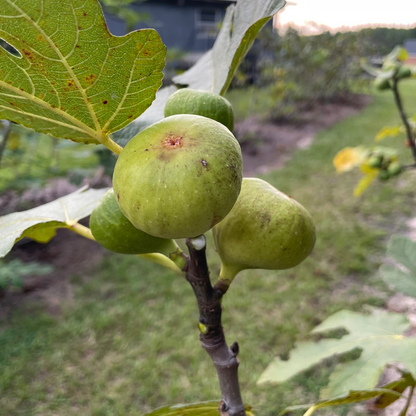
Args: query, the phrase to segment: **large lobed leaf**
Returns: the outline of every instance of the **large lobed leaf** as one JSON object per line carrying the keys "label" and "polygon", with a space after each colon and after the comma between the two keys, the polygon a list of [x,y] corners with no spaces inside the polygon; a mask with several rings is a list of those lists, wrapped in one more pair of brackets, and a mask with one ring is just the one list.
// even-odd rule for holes
{"label": "large lobed leaf", "polygon": [[150,106],[161,83],[166,49],[155,30],[141,30],[118,38],[109,33],[98,0],[0,0],[0,36],[20,53],[20,57],[11,54],[0,46],[0,118],[11,120],[40,132],[80,142],[93,143],[105,141],[108,134],[121,129],[141,114]]}
{"label": "large lobed leaf", "polygon": [[[278,12],[285,4],[285,0],[239,0],[236,5],[232,5],[228,7],[222,26],[213,48],[205,54],[196,64],[183,74],[174,77],[174,83],[194,89],[205,90],[221,94],[226,92],[237,69],[253,43],[256,36],[260,30],[274,14]],[[174,86],[170,86],[159,91],[154,102],[149,110],[127,127],[113,135],[113,139],[119,144],[124,145],[135,135],[148,126],[162,119],[165,105],[169,97],[178,89]]]}
{"label": "large lobed leaf", "polygon": [[413,241],[406,237],[398,235],[393,235],[390,240],[388,245],[387,252],[388,256],[392,257],[396,262],[396,266],[382,265],[380,269],[381,275],[384,281],[392,286],[397,290],[409,296],[416,297],[416,242]]}
{"label": "large lobed leaf", "polygon": [[258,383],[277,383],[284,382],[300,372],[312,367],[330,357],[349,352],[358,348],[361,352],[359,358],[342,364],[338,364],[335,370],[331,375],[328,387],[320,393],[323,399],[341,396],[352,390],[366,390],[374,388],[385,366],[391,362],[402,362],[412,375],[416,375],[416,357],[414,353],[416,349],[416,339],[403,337],[402,333],[408,329],[410,325],[407,319],[403,315],[384,312],[369,315],[343,310],[329,317],[311,332],[316,333],[321,333],[341,328],[347,329],[348,334],[339,339],[323,339],[317,342],[310,341],[302,342],[292,351],[288,361],[284,361],[277,357],[271,363],[259,379]]}
{"label": "large lobed leaf", "polygon": [[16,242],[24,237],[29,237],[41,242],[48,242],[54,235],[57,228],[65,228],[69,227],[83,218],[88,217],[100,200],[108,190],[108,188],[98,190],[81,188],[82,189],[44,205],[26,211],[13,213],[0,218],[0,258],[4,257],[11,249]]}
{"label": "large lobed leaf", "polygon": [[212,49],[201,58],[196,65],[186,72],[174,78],[175,83],[188,86],[194,89],[199,89],[211,91],[222,95],[226,92],[237,69],[253,43],[255,38],[260,30],[274,14],[275,14],[287,3],[283,0],[239,0],[236,5],[228,6],[221,30]]}

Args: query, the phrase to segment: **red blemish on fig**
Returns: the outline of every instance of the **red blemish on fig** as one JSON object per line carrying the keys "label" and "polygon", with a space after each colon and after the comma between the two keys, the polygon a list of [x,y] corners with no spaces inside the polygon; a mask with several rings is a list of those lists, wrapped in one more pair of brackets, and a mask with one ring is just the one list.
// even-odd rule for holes
{"label": "red blemish on fig", "polygon": [[180,148],[183,146],[182,138],[183,137],[178,135],[172,134],[168,134],[164,140],[162,142],[162,146],[168,150]]}

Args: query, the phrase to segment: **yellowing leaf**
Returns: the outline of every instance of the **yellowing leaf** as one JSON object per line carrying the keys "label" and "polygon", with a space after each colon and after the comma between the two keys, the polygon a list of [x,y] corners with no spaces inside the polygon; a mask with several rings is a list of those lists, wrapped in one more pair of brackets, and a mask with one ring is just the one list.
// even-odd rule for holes
{"label": "yellowing leaf", "polygon": [[0,119],[7,119],[44,133],[80,142],[113,144],[108,137],[109,133],[119,130],[143,113],[151,104],[161,83],[166,49],[155,30],[143,30],[134,32],[122,37],[112,36],[108,30],[98,0],[0,0],[0,37],[14,47],[22,56],[15,56],[0,47]]}
{"label": "yellowing leaf", "polygon": [[400,126],[390,126],[392,127],[387,126],[385,127],[383,127],[377,134],[375,138],[376,143],[377,142],[382,140],[386,137],[394,137],[400,134]]}
{"label": "yellowing leaf", "polygon": [[365,152],[363,148],[359,147],[354,148],[348,147],[339,151],[335,156],[333,160],[333,164],[336,169],[338,173],[349,171],[356,167],[361,163],[362,163],[365,158]]}
{"label": "yellowing leaf", "polygon": [[372,172],[367,173],[359,182],[355,188],[353,193],[355,197],[359,197],[370,185],[373,182],[377,175],[377,169],[372,169]]}

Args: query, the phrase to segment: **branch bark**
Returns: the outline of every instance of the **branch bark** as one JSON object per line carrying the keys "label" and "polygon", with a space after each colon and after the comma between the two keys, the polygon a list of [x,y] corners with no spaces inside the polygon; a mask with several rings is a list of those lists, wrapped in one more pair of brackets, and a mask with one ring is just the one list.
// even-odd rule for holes
{"label": "branch bark", "polygon": [[210,280],[205,251],[205,239],[203,235],[194,239],[187,239],[186,243],[189,250],[189,257],[184,269],[187,281],[191,284],[196,297],[200,315],[199,319],[200,337],[201,344],[211,358],[216,369],[218,376],[222,397],[219,407],[222,416],[246,416],[245,408],[241,396],[238,378],[238,369],[239,363],[237,356],[239,348],[236,342],[229,348],[226,342],[221,321],[222,310],[221,299],[227,288],[219,286],[212,287]]}
{"label": "branch bark", "polygon": [[398,109],[400,116],[405,127],[407,140],[412,153],[413,158],[416,163],[416,148],[415,139],[413,136],[411,127],[408,121],[407,116],[404,111],[402,101],[398,89],[398,79],[394,77],[393,82],[392,90],[394,95],[396,105]]}

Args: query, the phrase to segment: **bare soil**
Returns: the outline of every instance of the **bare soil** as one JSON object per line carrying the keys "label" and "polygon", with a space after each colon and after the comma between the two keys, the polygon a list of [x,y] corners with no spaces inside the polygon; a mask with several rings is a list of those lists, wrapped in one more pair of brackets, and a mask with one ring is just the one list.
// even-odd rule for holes
{"label": "bare soil", "polygon": [[324,104],[314,109],[302,112],[296,123],[283,122],[275,123],[262,120],[252,117],[236,123],[234,132],[241,145],[243,156],[243,171],[245,177],[265,173],[272,170],[282,168],[289,159],[295,150],[309,147],[312,143],[316,133],[346,118],[354,116],[370,103],[372,96],[364,95],[355,95],[353,99],[338,103]]}
{"label": "bare soil", "polygon": [[[71,301],[72,295],[70,277],[76,275],[88,277],[88,273],[105,254],[106,250],[94,242],[82,238],[68,230],[58,230],[57,236],[46,245],[25,239],[18,243],[10,253],[10,257],[19,259],[25,262],[34,262],[51,264],[54,268],[53,272],[47,275],[26,277],[22,292],[7,292],[0,296],[0,319],[5,318],[9,311],[25,301],[42,303],[51,314],[59,314],[62,301]],[[241,144],[244,164],[244,176],[251,176],[282,167],[296,149],[305,148],[312,144],[314,135],[321,130],[357,113],[370,102],[371,96],[355,96],[354,101],[324,105],[315,110],[303,112],[298,123],[278,123],[266,122],[253,117],[236,124],[235,133]],[[0,196],[0,215],[31,208],[51,201],[72,192],[77,188],[65,179],[60,178],[52,181],[43,189],[29,189],[20,196],[12,190]],[[104,177],[101,170],[91,185],[95,187],[111,186],[110,178]],[[88,218],[83,223],[88,226]],[[77,262],[72,261],[76,258]]]}

